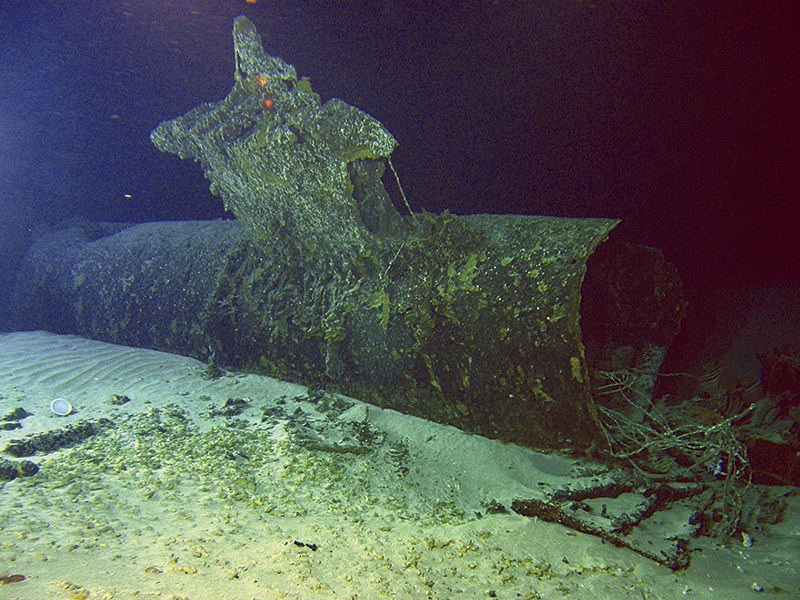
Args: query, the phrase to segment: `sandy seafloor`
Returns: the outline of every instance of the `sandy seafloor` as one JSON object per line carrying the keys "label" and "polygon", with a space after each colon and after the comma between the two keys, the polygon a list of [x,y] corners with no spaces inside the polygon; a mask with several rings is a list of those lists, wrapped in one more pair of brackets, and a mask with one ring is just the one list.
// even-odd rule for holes
{"label": "sandy seafloor", "polygon": [[[40,332],[0,334],[0,417],[18,406],[33,414],[21,421],[22,429],[0,432],[0,449],[12,440],[87,420],[109,419],[94,436],[69,448],[30,458],[41,468],[36,475],[14,479],[0,488],[0,575],[23,574],[26,580],[0,586],[0,599],[326,599],[551,599],[800,598],[800,504],[794,496],[782,522],[767,529],[751,547],[704,538],[692,540],[692,566],[676,573],[633,552],[562,526],[512,514],[487,514],[486,507],[524,497],[540,483],[576,476],[576,463],[559,455],[538,453],[348,399],[309,394],[307,388],[256,375],[229,373],[217,379],[203,378],[206,365],[186,357]],[[56,417],[48,408],[54,397],[68,398],[76,409],[72,416]],[[246,401],[242,414],[229,415],[230,398]],[[341,431],[360,431],[354,446]],[[131,398],[122,406],[111,403],[114,394]]]}

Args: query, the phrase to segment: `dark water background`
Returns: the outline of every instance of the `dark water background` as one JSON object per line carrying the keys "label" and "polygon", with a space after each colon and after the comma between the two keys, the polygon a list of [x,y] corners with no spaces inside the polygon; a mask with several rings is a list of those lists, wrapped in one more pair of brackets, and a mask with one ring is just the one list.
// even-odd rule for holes
{"label": "dark water background", "polygon": [[372,2],[200,0],[1,1],[0,12],[0,300],[7,295],[16,262],[37,224],[78,215],[94,220],[137,221],[220,217],[221,202],[210,194],[198,166],[155,151],[147,137],[152,127],[201,103],[221,99],[232,86],[233,59],[231,33],[233,16],[244,13],[256,24],[268,51],[294,65],[324,98],[339,97],[380,119],[401,143],[394,160],[413,208],[461,213],[488,212],[621,217],[620,238],[660,247],[678,266],[692,298],[700,298],[723,286],[761,284],[800,276],[800,164],[797,91],[800,87],[800,23],[790,2],[582,2],[486,1],[438,2],[376,0]]}

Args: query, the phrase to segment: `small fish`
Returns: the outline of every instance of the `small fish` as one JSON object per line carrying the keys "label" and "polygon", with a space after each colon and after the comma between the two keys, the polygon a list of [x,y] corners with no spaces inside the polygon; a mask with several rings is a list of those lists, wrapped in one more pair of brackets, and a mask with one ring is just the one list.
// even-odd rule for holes
{"label": "small fish", "polygon": [[25,576],[20,574],[11,574],[13,575],[0,576],[0,583],[5,584],[16,583],[25,580]]}

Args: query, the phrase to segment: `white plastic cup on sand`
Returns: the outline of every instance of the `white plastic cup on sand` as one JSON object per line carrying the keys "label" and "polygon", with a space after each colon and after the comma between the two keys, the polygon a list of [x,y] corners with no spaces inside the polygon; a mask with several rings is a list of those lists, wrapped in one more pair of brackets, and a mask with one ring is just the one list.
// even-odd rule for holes
{"label": "white plastic cup on sand", "polygon": [[50,410],[58,416],[67,416],[72,412],[73,408],[70,402],[63,398],[55,398],[50,404]]}

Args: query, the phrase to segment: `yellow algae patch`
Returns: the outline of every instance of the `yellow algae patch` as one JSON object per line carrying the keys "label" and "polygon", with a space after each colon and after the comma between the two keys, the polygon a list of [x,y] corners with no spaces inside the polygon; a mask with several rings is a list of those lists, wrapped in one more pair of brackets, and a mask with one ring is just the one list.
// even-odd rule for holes
{"label": "yellow algae patch", "polygon": [[570,359],[571,372],[574,379],[578,381],[579,383],[583,383],[583,378],[581,366],[581,363],[578,357],[572,356]]}

